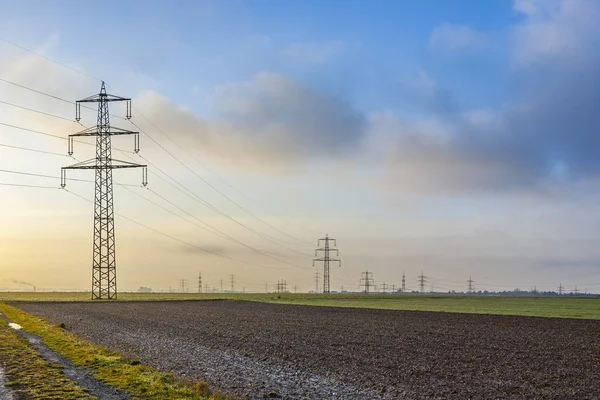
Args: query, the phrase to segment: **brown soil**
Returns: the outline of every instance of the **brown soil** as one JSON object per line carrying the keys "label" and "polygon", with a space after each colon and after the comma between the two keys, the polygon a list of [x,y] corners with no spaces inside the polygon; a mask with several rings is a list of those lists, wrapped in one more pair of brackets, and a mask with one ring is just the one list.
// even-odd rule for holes
{"label": "brown soil", "polygon": [[183,301],[176,302],[80,303],[18,303],[18,307],[58,323],[64,322],[69,329],[100,344],[135,355],[153,366],[182,376],[204,378],[216,389],[257,399],[276,396],[293,399],[600,399],[600,321],[419,312],[280,305],[234,301]]}

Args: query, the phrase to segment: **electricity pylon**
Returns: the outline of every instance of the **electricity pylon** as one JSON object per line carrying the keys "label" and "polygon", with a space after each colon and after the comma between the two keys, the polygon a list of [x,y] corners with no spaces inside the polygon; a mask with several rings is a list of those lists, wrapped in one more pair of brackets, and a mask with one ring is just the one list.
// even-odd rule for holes
{"label": "electricity pylon", "polygon": [[428,278],[422,274],[424,273],[422,271],[420,276],[418,276],[420,291],[421,294],[425,293],[424,292],[424,288],[426,282],[427,282],[426,278]]}
{"label": "electricity pylon", "polygon": [[467,279],[468,289],[467,287],[468,293],[468,294],[472,294],[474,292],[474,288],[473,284],[474,282],[470,276],[468,281]]}
{"label": "electricity pylon", "polygon": [[330,252],[336,252],[339,258],[339,250],[330,247],[329,242],[331,241],[333,242],[333,246],[337,246],[336,239],[330,238],[326,234],[326,237],[318,240],[318,246],[320,246],[322,241],[324,241],[324,247],[315,250],[315,257],[319,251],[324,252],[324,257],[315,259],[313,261],[313,267],[315,266],[315,262],[320,261],[324,263],[323,289],[323,293],[330,293],[330,262],[339,262],[339,266],[341,267],[341,259],[331,258],[330,256]]}
{"label": "electricity pylon", "polygon": [[370,288],[374,286],[373,273],[368,271],[366,271],[362,273],[361,282],[360,286],[364,286],[365,289],[364,292],[366,294],[370,293]]}
{"label": "electricity pylon", "polygon": [[108,102],[126,101],[126,118],[131,119],[131,99],[107,94],[104,81],[102,83],[100,93],[83,99],[76,102],[76,120],[80,122],[80,111],[81,103],[98,103],[97,125],[75,134],[69,135],[68,142],[68,154],[73,155],[73,137],[96,136],[96,158],[61,168],[61,188],[66,187],[66,171],[72,169],[95,169],[94,232],[92,279],[92,299],[117,299],[116,262],[114,219],[112,169],[125,168],[142,168],[142,185],[147,186],[147,166],[113,159],[111,152],[111,135],[134,135],[134,151],[139,153],[139,133],[110,126]]}

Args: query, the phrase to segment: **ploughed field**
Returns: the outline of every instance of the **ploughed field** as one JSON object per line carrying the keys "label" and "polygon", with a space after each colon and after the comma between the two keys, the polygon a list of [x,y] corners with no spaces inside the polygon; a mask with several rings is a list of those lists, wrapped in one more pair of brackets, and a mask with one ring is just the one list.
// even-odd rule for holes
{"label": "ploughed field", "polygon": [[136,357],[160,370],[172,372],[180,376],[204,379],[215,389],[254,399],[270,398],[305,399],[600,399],[600,321],[405,311],[304,306],[235,301],[168,301],[164,302],[71,303],[15,303],[19,308],[58,323],[64,323],[68,329],[95,342]]}

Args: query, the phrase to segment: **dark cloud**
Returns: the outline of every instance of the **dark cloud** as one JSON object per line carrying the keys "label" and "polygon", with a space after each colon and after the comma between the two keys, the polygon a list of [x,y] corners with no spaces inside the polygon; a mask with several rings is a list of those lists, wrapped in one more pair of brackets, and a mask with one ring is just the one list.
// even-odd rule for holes
{"label": "dark cloud", "polygon": [[[596,177],[600,171],[600,160],[597,156],[600,145],[600,74],[600,54],[596,51],[578,55],[577,62],[559,57],[562,47],[552,50],[552,58],[548,58],[547,44],[529,40],[530,52],[528,62],[513,71],[513,78],[519,83],[520,89],[516,97],[502,111],[471,113],[454,108],[449,94],[430,83],[421,97],[430,100],[426,105],[432,116],[429,120],[408,121],[389,117],[376,117],[375,121],[391,140],[391,168],[395,183],[409,189],[434,192],[497,191],[534,189],[547,185]],[[541,18],[547,29],[560,30],[578,22],[572,13],[566,18],[560,13],[570,13],[570,9],[557,8],[553,13],[528,18],[515,32],[529,36],[533,25],[537,29]],[[582,49],[589,49],[581,43],[597,43],[600,38],[600,30],[576,30],[580,36],[571,39]],[[564,56],[572,56],[573,49],[566,46]],[[518,57],[524,51],[520,42]],[[531,54],[539,54],[539,58],[534,61]]]}

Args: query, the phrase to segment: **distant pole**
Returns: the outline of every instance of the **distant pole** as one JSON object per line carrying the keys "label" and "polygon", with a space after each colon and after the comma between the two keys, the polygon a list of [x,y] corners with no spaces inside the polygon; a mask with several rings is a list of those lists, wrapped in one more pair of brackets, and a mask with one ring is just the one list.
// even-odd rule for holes
{"label": "distant pole", "polygon": [[467,281],[468,285],[468,294],[472,294],[474,290],[473,289],[473,285],[474,281],[472,280],[471,276],[469,276],[469,280]]}
{"label": "distant pole", "polygon": [[296,283],[294,286],[294,293],[296,294],[298,290],[298,287]]}
{"label": "distant pole", "polygon": [[404,293],[406,292],[405,279],[405,274],[403,271],[402,280],[402,285],[401,292]]}
{"label": "distant pole", "polygon": [[179,283],[180,285],[180,291],[181,293],[185,293],[186,292],[187,280],[185,279],[180,279]]}
{"label": "distant pole", "polygon": [[220,292],[223,293],[223,280],[221,277],[220,282]]}
{"label": "distant pole", "polygon": [[330,242],[333,242],[333,246],[337,246],[336,239],[329,238],[327,234],[324,238],[318,240],[318,246],[320,246],[322,241],[324,243],[324,247],[315,250],[315,258],[318,254],[318,252],[324,252],[324,256],[321,258],[317,258],[313,260],[313,267],[315,266],[315,262],[323,262],[324,267],[323,282],[323,293],[330,293],[330,262],[338,262],[341,268],[341,259],[331,258],[330,256],[330,252],[336,252],[339,258],[339,250],[330,247]]}
{"label": "distant pole", "polygon": [[205,293],[209,293],[208,292],[209,288],[208,290],[208,285],[206,282],[205,287]]}
{"label": "distant pole", "polygon": [[202,293],[202,281],[201,272],[199,272],[198,281],[198,293]]}
{"label": "distant pole", "polygon": [[268,284],[269,283],[265,282],[265,293],[268,293]]}
{"label": "distant pole", "polygon": [[375,285],[373,285],[374,281],[373,280],[373,273],[368,271],[366,271],[362,273],[361,282],[360,286],[364,286],[364,293],[366,294],[370,293],[370,288]]}
{"label": "distant pole", "polygon": [[418,276],[418,280],[420,288],[420,293],[423,294],[424,292],[425,283],[427,282],[426,279],[427,277],[423,275],[423,272],[420,273],[422,274]]}

